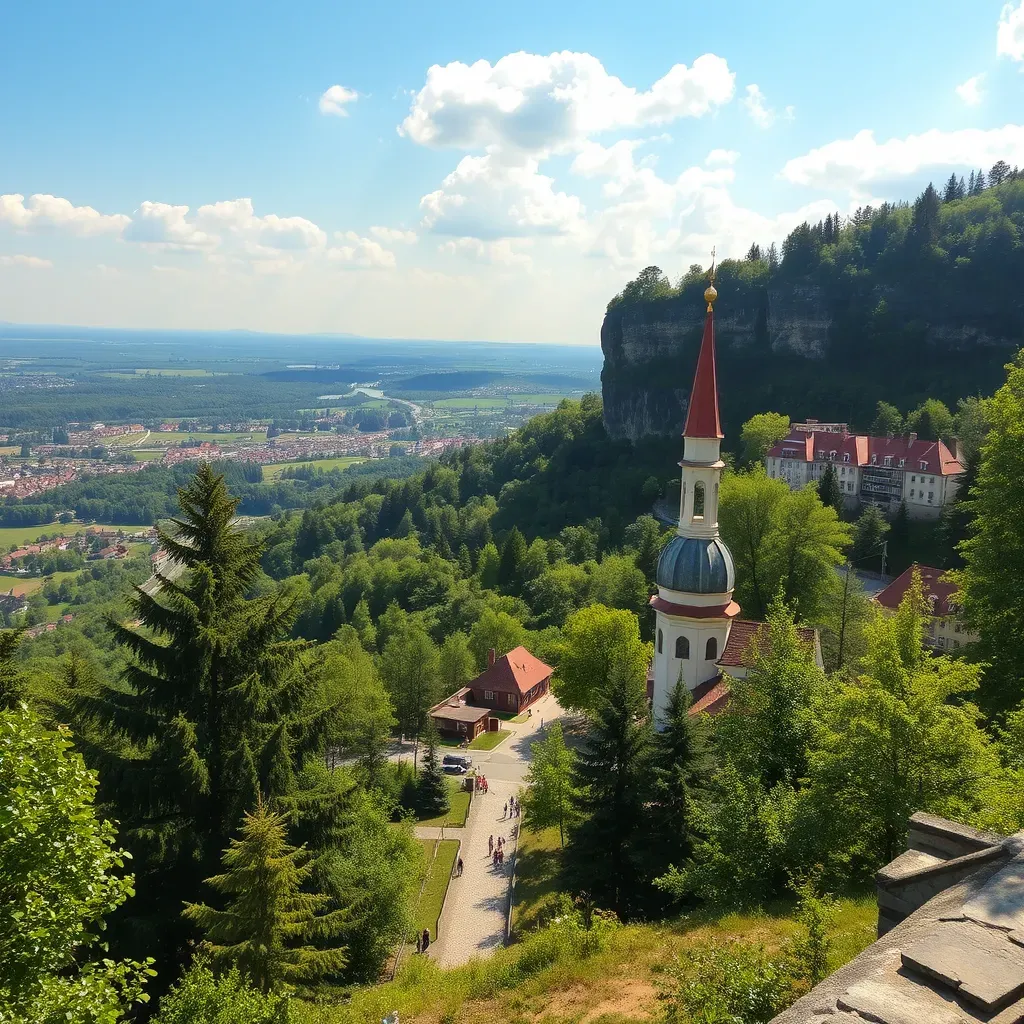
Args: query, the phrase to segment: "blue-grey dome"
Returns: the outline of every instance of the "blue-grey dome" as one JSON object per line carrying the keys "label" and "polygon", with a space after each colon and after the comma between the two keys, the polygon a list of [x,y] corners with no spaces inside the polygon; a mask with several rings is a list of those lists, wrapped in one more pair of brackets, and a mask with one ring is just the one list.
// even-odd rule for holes
{"label": "blue-grey dome", "polygon": [[680,592],[702,594],[718,594],[733,591],[735,584],[735,570],[731,552],[720,538],[685,538],[677,535],[662,549],[657,568],[657,583],[661,587]]}

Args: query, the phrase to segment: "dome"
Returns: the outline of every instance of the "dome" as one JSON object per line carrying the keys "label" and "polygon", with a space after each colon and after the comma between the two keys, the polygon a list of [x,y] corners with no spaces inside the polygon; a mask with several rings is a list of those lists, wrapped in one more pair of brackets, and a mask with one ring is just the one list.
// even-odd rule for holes
{"label": "dome", "polygon": [[687,538],[676,535],[663,549],[658,562],[656,578],[659,586],[677,592],[700,594],[718,594],[731,592],[735,585],[735,569],[730,551],[720,538]]}

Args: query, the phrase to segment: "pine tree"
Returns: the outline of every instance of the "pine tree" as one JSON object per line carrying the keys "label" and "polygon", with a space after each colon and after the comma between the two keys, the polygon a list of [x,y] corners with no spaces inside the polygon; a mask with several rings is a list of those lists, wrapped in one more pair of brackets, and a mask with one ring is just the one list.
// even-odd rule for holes
{"label": "pine tree", "polygon": [[844,509],[844,503],[837,472],[834,464],[830,462],[826,467],[825,471],[818,485],[818,492],[822,504],[834,508],[838,516],[842,516]]}
{"label": "pine tree", "polygon": [[955,174],[951,174],[944,188],[942,199],[944,203],[948,203],[954,201],[958,198],[958,182]]}
{"label": "pine tree", "polygon": [[183,916],[197,924],[207,935],[215,963],[237,966],[263,994],[284,990],[299,982],[312,982],[341,972],[347,961],[345,949],[295,944],[334,938],[345,925],[348,915],[344,910],[327,910],[329,898],[321,894],[301,891],[313,871],[312,856],[304,847],[297,848],[287,843],[284,817],[272,812],[260,801],[254,811],[244,816],[239,838],[233,839],[223,856],[224,873],[206,879],[207,884],[228,897],[227,909],[219,910],[204,904],[188,903]]}
{"label": "pine tree", "polygon": [[506,538],[502,551],[498,571],[498,583],[502,588],[511,592],[517,591],[521,583],[521,568],[527,552],[527,546],[521,532],[514,526]]}
{"label": "pine tree", "polygon": [[473,570],[472,561],[468,546],[463,542],[459,548],[457,558],[460,574],[463,578],[468,579],[472,574]]}
{"label": "pine tree", "polygon": [[652,840],[650,849],[653,873],[660,876],[672,865],[681,865],[691,854],[690,818],[692,803],[700,791],[711,769],[711,761],[707,723],[703,717],[689,714],[693,699],[681,676],[669,694],[661,729],[654,738],[651,779],[652,784],[648,823]]}
{"label": "pine tree", "polygon": [[975,194],[980,194],[987,186],[986,177],[983,170],[979,169],[975,177],[974,186]]}
{"label": "pine tree", "polygon": [[15,665],[14,656],[20,641],[20,630],[0,630],[0,711],[13,709],[20,703],[24,694],[24,680]]}
{"label": "pine tree", "polygon": [[377,635],[370,614],[367,601],[364,596],[358,602],[353,612],[351,623],[357,633],[361,644],[365,650],[372,652],[376,649]]}
{"label": "pine tree", "polygon": [[975,181],[975,175],[973,169],[969,176],[966,193],[968,196],[972,196],[976,194]]}
{"label": "pine tree", "polygon": [[780,261],[776,244],[773,241],[768,248],[767,256],[767,260],[769,267],[769,271],[772,273],[776,272],[780,266]]}
{"label": "pine tree", "polygon": [[449,811],[450,801],[447,780],[442,770],[437,752],[438,738],[437,732],[432,720],[425,730],[425,752],[422,769],[417,781],[416,792],[417,805],[422,817],[436,817]]}
{"label": "pine tree", "polygon": [[652,746],[652,731],[646,702],[645,681],[632,661],[612,665],[603,700],[582,751],[577,756],[575,783],[582,793],[579,808],[584,820],[573,833],[566,853],[570,878],[599,902],[625,917],[644,900],[646,886],[642,871],[643,853],[641,846],[647,779]]}

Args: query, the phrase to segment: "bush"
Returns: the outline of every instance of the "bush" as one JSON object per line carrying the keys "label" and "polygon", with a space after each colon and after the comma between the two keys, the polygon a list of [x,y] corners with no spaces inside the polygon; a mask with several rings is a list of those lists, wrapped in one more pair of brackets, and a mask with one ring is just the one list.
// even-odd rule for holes
{"label": "bush", "polygon": [[205,958],[199,958],[162,1001],[160,1012],[152,1024],[288,1024],[290,1017],[290,1002],[287,996],[265,995],[247,985],[236,967],[220,977],[214,976]]}

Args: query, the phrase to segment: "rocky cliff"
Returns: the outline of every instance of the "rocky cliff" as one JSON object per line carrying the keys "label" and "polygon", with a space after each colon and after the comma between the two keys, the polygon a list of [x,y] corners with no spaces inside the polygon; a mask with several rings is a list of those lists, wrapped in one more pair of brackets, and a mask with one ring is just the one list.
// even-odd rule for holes
{"label": "rocky cliff", "polygon": [[[724,430],[735,440],[741,422],[758,411],[775,410],[800,420],[809,416],[864,425],[872,419],[875,403],[882,398],[906,410],[931,395],[952,404],[962,395],[991,392],[1002,381],[1002,367],[1020,343],[1003,331],[994,336],[984,325],[945,314],[926,320],[903,293],[827,296],[821,287],[807,282],[786,283],[776,287],[745,288],[736,283],[720,285],[715,315],[720,399]],[[612,437],[636,440],[646,435],[679,435],[683,426],[705,309],[698,287],[671,298],[615,305],[607,312],[600,335],[604,359],[602,386],[606,429]]]}

